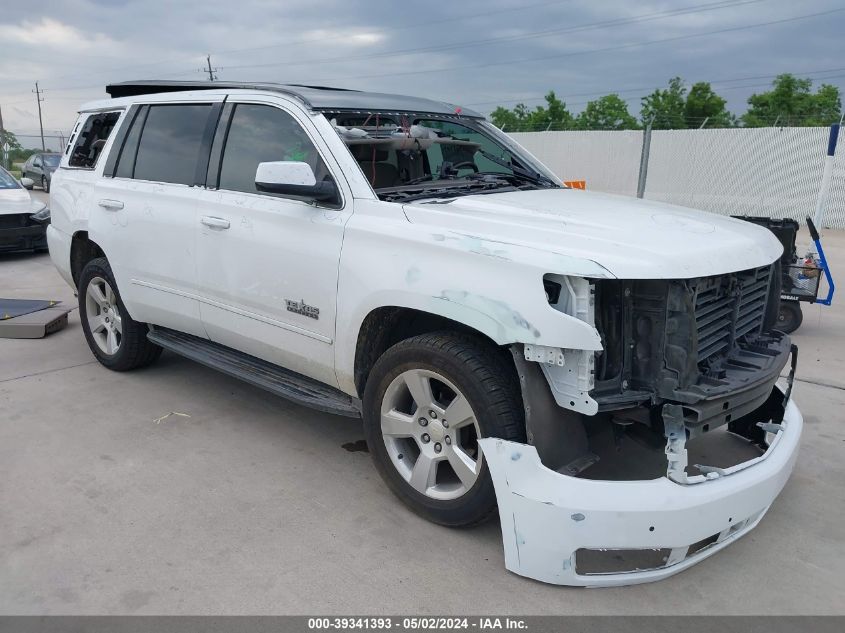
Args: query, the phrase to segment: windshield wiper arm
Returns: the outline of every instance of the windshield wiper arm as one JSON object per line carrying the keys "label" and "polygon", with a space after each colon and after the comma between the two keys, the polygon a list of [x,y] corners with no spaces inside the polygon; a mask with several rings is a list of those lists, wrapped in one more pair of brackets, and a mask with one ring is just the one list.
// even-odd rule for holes
{"label": "windshield wiper arm", "polygon": [[537,184],[557,186],[552,180],[537,172],[531,172],[489,152],[480,148],[476,151],[489,160],[511,170],[514,176],[522,177],[523,179],[532,181]]}
{"label": "windshield wiper arm", "polygon": [[386,194],[386,197],[393,201],[400,202],[410,201],[425,198],[450,197],[459,197],[468,193],[478,193],[498,189],[490,183],[476,182],[468,182],[461,185],[454,185],[446,187],[431,188],[416,192],[399,191]]}

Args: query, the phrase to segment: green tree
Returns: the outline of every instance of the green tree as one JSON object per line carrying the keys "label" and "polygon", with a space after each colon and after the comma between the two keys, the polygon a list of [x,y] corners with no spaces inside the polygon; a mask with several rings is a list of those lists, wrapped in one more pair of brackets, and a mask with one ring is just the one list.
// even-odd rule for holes
{"label": "green tree", "polygon": [[574,125],[577,129],[590,130],[626,130],[638,128],[637,120],[628,111],[627,103],[616,94],[609,94],[598,99],[588,102],[585,108],[575,119]]}
{"label": "green tree", "polygon": [[813,125],[826,126],[839,122],[842,116],[842,102],[839,88],[829,84],[822,84],[813,97],[813,105],[810,117],[803,125]]}
{"label": "green tree", "polygon": [[524,104],[520,103],[512,109],[509,109],[499,106],[491,113],[491,120],[493,124],[502,129],[510,131],[516,131],[524,122],[527,112],[527,108]]}
{"label": "green tree", "polygon": [[680,77],[674,77],[669,82],[667,89],[663,90],[659,89],[642,98],[641,117],[644,124],[651,121],[653,129],[673,129],[686,128],[685,110],[686,102],[686,90]]}
{"label": "green tree", "polygon": [[556,97],[554,91],[550,91],[545,97],[546,106],[536,106],[532,111],[524,104],[520,103],[510,110],[499,105],[491,114],[491,121],[497,126],[511,132],[518,131],[533,131],[550,129],[555,130],[571,129],[574,120],[572,115],[568,110],[565,103]]}
{"label": "green tree", "polygon": [[751,95],[748,99],[749,108],[741,118],[742,123],[748,127],[771,126],[776,122],[780,125],[811,126],[825,126],[840,121],[842,106],[839,88],[824,83],[814,94],[812,90],[812,79],[798,78],[791,74],[781,74],[774,79],[772,89],[766,92]]}
{"label": "green tree", "polygon": [[19,150],[23,149],[15,135],[10,131],[5,129],[2,131],[3,139],[3,143],[8,142],[10,146],[10,152]]}
{"label": "green tree", "polygon": [[692,85],[686,97],[684,108],[684,116],[687,127],[692,128],[701,127],[703,123],[708,127],[716,127],[721,128],[735,126],[735,118],[726,108],[726,100],[715,93],[708,82],[699,82]]}
{"label": "green tree", "polygon": [[[1,138],[0,139],[0,165],[11,169],[12,162],[17,159],[17,155],[24,150],[23,149],[15,135],[11,131],[3,129],[0,133]],[[6,142],[11,147],[9,148],[7,164],[3,164],[3,147]]]}

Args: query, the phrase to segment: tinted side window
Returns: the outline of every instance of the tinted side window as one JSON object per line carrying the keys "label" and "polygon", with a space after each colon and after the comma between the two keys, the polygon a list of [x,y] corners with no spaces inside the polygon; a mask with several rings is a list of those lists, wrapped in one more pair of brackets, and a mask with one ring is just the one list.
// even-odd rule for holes
{"label": "tinted side window", "polygon": [[313,168],[318,183],[328,176],[328,172],[316,148],[298,122],[288,113],[278,108],[264,105],[238,104],[235,108],[228,132],[220,169],[219,188],[250,193],[259,193],[255,186],[256,169],[259,163],[275,161],[300,161],[308,163]]}
{"label": "tinted side window", "polygon": [[186,104],[184,105],[156,105],[150,106],[140,139],[134,169],[134,179],[193,185],[206,123],[212,108],[211,104]]}
{"label": "tinted side window", "polygon": [[120,151],[120,154],[117,159],[117,167],[114,172],[114,176],[125,178],[132,178],[134,172],[135,162],[141,131],[143,128],[147,113],[147,106],[144,106],[134,113],[134,118],[131,122],[131,127],[128,131],[123,142],[123,148],[114,148],[111,152]]}

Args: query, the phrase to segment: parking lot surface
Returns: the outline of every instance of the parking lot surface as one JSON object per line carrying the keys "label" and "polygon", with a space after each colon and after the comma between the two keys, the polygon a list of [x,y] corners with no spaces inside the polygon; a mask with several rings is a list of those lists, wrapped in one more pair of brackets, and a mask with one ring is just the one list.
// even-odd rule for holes
{"label": "parking lot surface", "polygon": [[[845,466],[845,296],[830,308],[804,305],[805,322],[794,338],[801,350],[794,396],[805,416],[805,436],[795,473],[767,516],[749,536],[687,571],[659,583],[624,588],[589,590],[543,585],[505,571],[498,521],[467,531],[434,526],[406,510],[381,482],[362,446],[361,423],[302,408],[167,352],[152,368],[126,373],[110,372],[96,363],[85,342],[76,310],[65,330],[41,340],[0,340],[0,614],[362,614],[379,613],[508,614],[845,614]],[[59,277],[46,254],[0,255],[0,297],[57,299],[76,305],[73,293]],[[845,232],[826,231],[822,236],[836,276],[845,281]]]}

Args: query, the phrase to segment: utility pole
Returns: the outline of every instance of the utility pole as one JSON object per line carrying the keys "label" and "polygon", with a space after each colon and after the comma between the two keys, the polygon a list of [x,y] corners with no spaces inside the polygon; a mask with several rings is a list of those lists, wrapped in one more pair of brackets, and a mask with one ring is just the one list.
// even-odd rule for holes
{"label": "utility pole", "polygon": [[637,191],[637,198],[643,198],[646,186],[650,147],[652,128],[655,116],[652,116],[648,121],[643,131],[643,138],[639,171]]}
{"label": "utility pole", "polygon": [[823,169],[822,181],[820,187],[817,197],[815,211],[813,220],[817,227],[823,228],[823,217],[833,170],[834,158],[840,130],[840,124],[832,124],[830,129],[827,152]]}
{"label": "utility pole", "polygon": [[203,72],[207,72],[209,76],[209,81],[213,81],[218,78],[215,73],[217,69],[216,68],[212,68],[210,60],[210,53],[207,56],[207,69],[203,69]]}
{"label": "utility pole", "polygon": [[4,164],[1,166],[8,167],[10,166],[4,163],[7,163],[7,154],[5,150],[6,137],[5,130],[3,124],[2,113],[2,109],[0,106],[0,152],[2,155]]}
{"label": "utility pole", "polygon": [[44,136],[42,116],[41,103],[44,99],[41,95],[44,91],[40,91],[39,86],[37,81],[35,84],[35,90],[31,92],[36,93],[37,100],[39,119],[41,141],[42,147],[42,151],[46,151]]}

